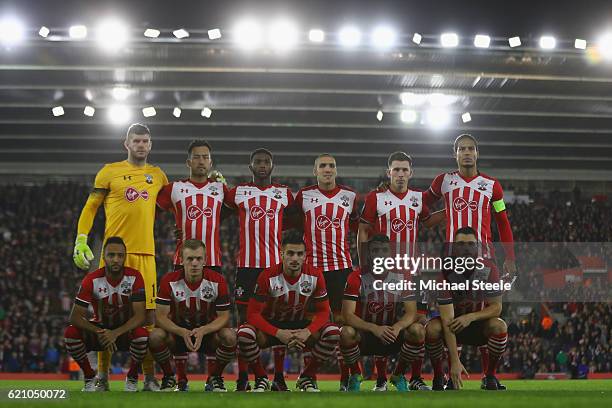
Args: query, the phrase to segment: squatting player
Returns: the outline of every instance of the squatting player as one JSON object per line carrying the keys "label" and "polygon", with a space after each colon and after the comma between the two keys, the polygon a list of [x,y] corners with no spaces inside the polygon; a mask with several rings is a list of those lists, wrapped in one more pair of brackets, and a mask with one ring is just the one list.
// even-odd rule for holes
{"label": "squatting player", "polygon": [[[344,323],[342,328],[340,344],[345,363],[351,371],[348,383],[348,391],[359,391],[362,378],[359,362],[362,355],[396,355],[399,351],[399,360],[390,381],[398,391],[408,391],[408,384],[404,376],[405,369],[417,359],[421,360],[424,353],[425,327],[417,320],[416,293],[406,290],[390,290],[378,285],[401,282],[411,279],[406,271],[387,271],[382,274],[375,274],[365,267],[356,270],[349,275],[345,290],[342,311]],[[390,245],[394,245],[385,234],[377,234],[372,237],[368,244],[369,255],[372,259],[379,257],[389,258],[391,252]],[[403,306],[403,316],[399,316],[399,306]]]}
{"label": "squatting player", "polygon": [[[358,240],[360,267],[368,264],[366,244],[373,233],[380,233],[386,235],[391,243],[391,257],[406,255],[412,257],[416,256],[418,229],[420,224],[430,228],[444,219],[444,212],[440,211],[430,215],[429,209],[423,201],[423,192],[411,189],[408,184],[413,174],[413,167],[412,158],[404,152],[399,151],[393,153],[388,157],[386,174],[389,180],[388,186],[371,191],[366,197],[359,225]],[[427,390],[431,389],[424,383],[421,374],[423,357],[413,359],[411,366],[412,372],[410,383],[410,388],[414,390]],[[377,380],[375,391],[383,391],[387,389],[386,366],[386,357],[376,356]],[[426,319],[424,315],[420,313],[418,316],[424,325]]]}
{"label": "squatting player", "polygon": [[[138,377],[138,367],[146,353],[149,333],[143,326],[145,322],[145,299],[143,278],[137,270],[124,266],[126,258],[126,245],[120,237],[107,237],[103,250],[104,266],[86,275],[82,282],[70,315],[70,325],[65,329],[64,340],[68,352],[83,371],[85,384],[83,391],[89,392],[105,390],[96,386],[95,373],[91,366],[87,353],[92,350],[129,351],[131,356],[131,365],[126,377],[125,391],[137,391]],[[93,316],[91,320],[87,318],[89,306],[93,309]]]}
{"label": "squatting player", "polygon": [[[124,143],[128,155],[127,160],[106,164],[96,175],[93,189],[80,215],[73,257],[75,264],[82,269],[88,269],[93,256],[87,241],[97,210],[103,203],[106,219],[104,237],[119,236],[124,240],[129,251],[125,261],[126,266],[133,268],[142,274],[145,284],[147,316],[147,329],[152,330],[154,322],[156,279],[154,232],[155,204],[158,193],[168,182],[166,175],[159,167],[147,163],[147,158],[152,148],[151,133],[145,125],[133,124],[128,129]],[[98,387],[108,390],[108,372],[110,361],[110,352],[101,352],[98,356]],[[148,354],[143,363],[143,371],[145,375],[144,391],[157,391],[159,387],[154,376],[154,361]],[[100,267],[104,266],[104,257],[100,258]]]}
{"label": "squatting player", "polygon": [[[304,232],[307,254],[307,263],[323,270],[323,274],[329,295],[330,304],[335,322],[341,323],[341,311],[343,294],[348,275],[352,272],[353,265],[349,248],[349,233],[351,229],[356,230],[359,217],[355,207],[356,194],[352,189],[336,183],[337,172],[336,161],[332,155],[326,153],[318,156],[315,160],[313,172],[317,179],[317,184],[302,188],[298,193],[295,199],[295,207],[302,220],[301,225]],[[341,374],[340,389],[345,390],[347,386],[348,372],[339,354],[338,358]]]}
{"label": "squatting player", "polygon": [[230,301],[226,281],[222,275],[204,266],[206,262],[205,244],[200,240],[189,239],[183,242],[181,258],[184,268],[168,273],[162,278],[157,298],[156,327],[150,335],[150,348],[156,360],[162,368],[164,374],[161,391],[172,391],[177,384],[171,364],[171,351],[174,355],[178,374],[178,391],[187,391],[187,378],[184,364],[188,352],[201,351],[214,352],[216,358],[209,375],[207,388],[215,392],[226,392],[222,375],[223,370],[236,353],[236,336],[235,331],[227,327],[230,320]]}
{"label": "squatting player", "polygon": [[[340,330],[337,325],[329,322],[330,309],[325,282],[321,270],[305,263],[306,249],[301,232],[291,230],[284,233],[282,241],[282,263],[265,269],[258,277],[254,298],[250,299],[247,311],[247,324],[241,325],[238,331],[238,344],[241,357],[248,362],[256,377],[253,392],[262,392],[269,389],[270,383],[260,360],[261,348],[282,344],[300,349],[311,348],[312,357],[297,381],[297,388],[307,392],[319,392],[316,377],[318,367],[324,362],[332,358],[339,341]],[[305,311],[312,302],[316,308],[312,320],[306,320]]]}
{"label": "squatting player", "polygon": [[[459,359],[458,344],[481,346],[485,345],[488,350],[488,361],[485,367],[484,388],[488,390],[497,390],[502,389],[495,375],[498,364],[506,348],[508,336],[506,323],[500,318],[502,307],[502,290],[445,290],[437,292],[437,302],[440,316],[429,321],[426,327],[426,346],[434,371],[433,390],[444,391],[445,380],[442,365],[445,344],[448,349],[450,380],[446,387],[458,389],[462,387],[461,373],[468,374]],[[443,282],[457,283],[478,281],[499,284],[499,276],[495,263],[485,260],[484,269],[475,268],[460,274],[452,270],[443,271]],[[477,258],[479,250],[476,230],[470,227],[462,227],[456,231],[451,248],[452,257]]]}
{"label": "squatting player", "polygon": [[[281,263],[281,252],[280,248],[281,234],[284,227],[283,220],[284,210],[293,204],[293,195],[288,186],[271,183],[271,175],[274,168],[272,152],[261,148],[251,152],[249,168],[252,174],[252,181],[240,184],[229,191],[228,198],[229,205],[237,210],[239,218],[239,250],[237,262],[235,300],[240,324],[246,323],[246,312],[249,300],[252,298],[257,279],[262,270]],[[274,358],[275,374],[272,386],[272,391],[288,391],[284,376],[285,344],[272,347]],[[236,391],[247,391],[250,387],[248,381],[248,365],[239,357],[239,373]]]}

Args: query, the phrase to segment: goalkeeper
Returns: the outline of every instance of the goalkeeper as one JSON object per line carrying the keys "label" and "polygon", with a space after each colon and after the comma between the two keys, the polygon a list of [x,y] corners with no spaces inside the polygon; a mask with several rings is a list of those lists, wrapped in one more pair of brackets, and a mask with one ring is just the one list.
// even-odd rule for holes
{"label": "goalkeeper", "polygon": [[[106,164],[96,175],[94,187],[80,215],[73,257],[74,262],[80,269],[89,270],[93,255],[87,241],[98,208],[103,204],[106,218],[104,237],[119,236],[124,240],[128,251],[125,265],[140,271],[144,279],[147,315],[147,328],[151,331],[153,327],[156,291],[156,273],[154,235],[153,231],[157,196],[162,187],[168,183],[167,177],[159,167],[147,163],[147,158],[151,150],[152,143],[149,129],[143,124],[133,124],[128,129],[124,143],[128,155],[127,160]],[[110,363],[110,352],[103,351],[98,354],[98,379],[96,390],[101,391],[108,390],[108,371]],[[154,361],[149,353],[143,362],[145,378],[143,391],[158,391],[159,387],[154,375]],[[102,256],[99,267],[105,266]]]}

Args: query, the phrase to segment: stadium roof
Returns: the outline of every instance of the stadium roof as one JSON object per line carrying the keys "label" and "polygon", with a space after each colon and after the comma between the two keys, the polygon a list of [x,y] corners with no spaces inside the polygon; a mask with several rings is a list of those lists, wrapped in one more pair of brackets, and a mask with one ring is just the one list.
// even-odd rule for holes
{"label": "stadium roof", "polygon": [[[108,124],[107,109],[119,103],[131,109],[133,120],[151,125],[154,143],[151,159],[172,174],[183,174],[186,145],[194,138],[205,138],[213,144],[215,161],[228,175],[244,174],[249,152],[263,146],[275,152],[277,166],[287,175],[309,175],[314,157],[323,151],[335,154],[343,175],[377,176],[391,151],[404,150],[414,157],[417,174],[427,178],[453,166],[451,142],[459,133],[470,132],[480,140],[481,168],[511,178],[612,180],[612,63],[592,59],[587,51],[573,48],[574,24],[560,38],[557,50],[541,50],[531,29],[521,25],[523,46],[512,49],[506,45],[507,37],[491,28],[493,48],[477,49],[470,44],[476,31],[465,28],[467,16],[457,15],[461,46],[449,50],[436,45],[439,32],[423,29],[423,44],[411,43],[412,30],[401,28],[400,45],[384,51],[365,45],[350,50],[332,42],[309,43],[306,28],[300,30],[301,40],[294,49],[282,54],[265,48],[248,53],[236,46],[223,25],[231,20],[220,18],[223,38],[209,41],[206,30],[217,26],[185,26],[191,37],[180,40],[168,37],[182,15],[191,24],[186,8],[172,16],[165,37],[153,40],[141,36],[144,19],[132,28],[133,40],[112,56],[101,51],[92,40],[53,40],[32,36],[15,48],[0,50],[0,173],[44,173],[95,172],[103,162],[122,160],[125,155],[120,141],[126,127]],[[402,102],[402,92],[432,99],[431,94],[442,94],[451,120],[444,129],[432,129],[425,121],[429,104],[413,106]],[[417,121],[409,125],[400,120],[402,110],[415,110]],[[118,103],[113,87],[127,88],[127,97]],[[155,106],[156,116],[144,119],[141,108]],[[82,115],[86,104],[96,108],[95,117]],[[65,114],[54,118],[51,107],[63,106]],[[499,23],[509,28],[512,18],[499,16]],[[200,115],[203,107],[213,110],[209,119]],[[50,16],[51,24],[62,24],[57,13]],[[183,109],[179,119],[171,115],[175,106]],[[464,124],[460,116],[469,111],[472,120]],[[347,20],[338,15],[337,27]],[[587,34],[593,36],[593,27],[585,27]],[[379,109],[384,115],[381,121],[376,118]]]}

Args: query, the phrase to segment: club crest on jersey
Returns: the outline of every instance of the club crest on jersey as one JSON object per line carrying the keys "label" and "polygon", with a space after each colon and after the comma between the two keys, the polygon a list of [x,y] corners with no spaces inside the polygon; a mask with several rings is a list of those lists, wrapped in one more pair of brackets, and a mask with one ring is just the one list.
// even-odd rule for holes
{"label": "club crest on jersey", "polygon": [[216,196],[220,194],[219,193],[217,187],[213,186],[212,185],[209,189],[210,193],[212,196]]}
{"label": "club crest on jersey", "polygon": [[467,201],[462,197],[458,197],[453,200],[453,206],[454,210],[459,211],[459,212],[469,208],[469,210],[473,211],[477,211],[478,207],[478,203],[475,201]]}
{"label": "club crest on jersey", "polygon": [[242,297],[245,291],[244,290],[242,287],[243,286],[238,286],[235,290],[235,296],[238,298]]}
{"label": "club crest on jersey", "polygon": [[348,196],[344,195],[340,197],[341,202],[342,200],[342,205],[346,207],[350,206],[349,205],[349,202],[350,198]]}
{"label": "club crest on jersey", "polygon": [[152,175],[148,174],[146,174],[144,175],[146,183],[149,184],[153,184],[153,179]]}
{"label": "club crest on jersey", "polygon": [[477,183],[478,185],[478,190],[482,191],[486,191],[488,187],[489,183],[487,181],[483,180],[482,180]]}
{"label": "club crest on jersey", "polygon": [[304,281],[300,283],[300,289],[301,293],[307,295],[311,293],[312,291],[312,283],[308,281]]}
{"label": "club crest on jersey", "polygon": [[213,290],[210,286],[206,286],[201,289],[201,294],[204,299],[208,300],[212,299],[212,298],[214,294]]}
{"label": "club crest on jersey", "polygon": [[338,229],[341,227],[341,223],[340,219],[336,218],[335,217],[332,221],[330,218],[325,215],[322,214],[316,217],[316,225],[319,230],[325,230],[330,228],[331,227]]}
{"label": "club crest on jersey", "polygon": [[272,191],[274,195],[274,198],[278,200],[278,199],[282,199],[282,192],[279,190],[277,189],[275,189]]}
{"label": "club crest on jersey", "polygon": [[419,202],[418,198],[413,196],[413,197],[410,198],[411,205],[414,207],[418,207],[419,206]]}
{"label": "club crest on jersey", "polygon": [[130,282],[122,282],[120,286],[120,288],[122,292],[123,295],[128,295],[131,291],[131,286]]}
{"label": "club crest on jersey", "polygon": [[275,212],[271,209],[265,210],[261,207],[257,205],[256,205],[252,207],[250,211],[250,218],[256,221],[261,219],[265,216],[272,220],[275,216]]}
{"label": "club crest on jersey", "polygon": [[146,190],[139,191],[132,187],[128,187],[125,191],[125,197],[128,202],[133,202],[137,200],[139,198],[141,198],[146,201],[149,197],[148,191]]}

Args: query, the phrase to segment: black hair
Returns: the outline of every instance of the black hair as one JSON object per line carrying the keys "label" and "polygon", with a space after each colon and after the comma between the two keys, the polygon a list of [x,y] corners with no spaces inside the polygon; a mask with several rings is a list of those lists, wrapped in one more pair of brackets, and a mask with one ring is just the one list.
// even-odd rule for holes
{"label": "black hair", "polygon": [[471,227],[467,226],[465,227],[460,228],[454,233],[455,237],[460,234],[469,235],[475,235],[473,236],[477,237],[476,231]]}
{"label": "black hair", "polygon": [[470,134],[465,133],[467,134],[462,134],[457,137],[454,142],[453,147],[453,152],[456,154],[459,142],[463,139],[467,138],[473,141],[476,149],[478,152],[478,142],[475,137]]}
{"label": "black hair", "polygon": [[127,250],[125,243],[121,237],[117,236],[111,236],[113,237],[109,237],[104,244],[103,248],[103,252],[105,251],[107,246],[111,244],[117,244],[121,245]]}
{"label": "black hair", "polygon": [[270,158],[272,162],[273,160],[273,154],[268,150],[264,148],[259,148],[255,150],[250,154],[250,161],[248,162],[252,163],[253,159],[256,154],[262,153],[268,155]]}
{"label": "black hair", "polygon": [[409,155],[404,152],[400,151],[398,151],[391,153],[391,154],[388,158],[388,167],[391,167],[391,163],[394,161],[407,161],[410,163],[410,167],[412,167],[413,163],[412,159]]}
{"label": "black hair", "polygon": [[210,153],[212,153],[212,149],[210,144],[205,140],[201,139],[196,139],[198,140],[192,140],[188,147],[188,156],[191,156],[192,150],[197,147],[207,147]]}
{"label": "black hair", "polygon": [[383,234],[377,234],[373,236],[372,236],[368,242],[369,243],[377,242],[378,243],[389,243],[390,241],[389,237],[387,235]]}
{"label": "black hair", "polygon": [[284,247],[289,244],[298,245],[305,245],[305,244],[302,233],[295,229],[292,229],[285,231],[282,236],[281,242],[281,246]]}

